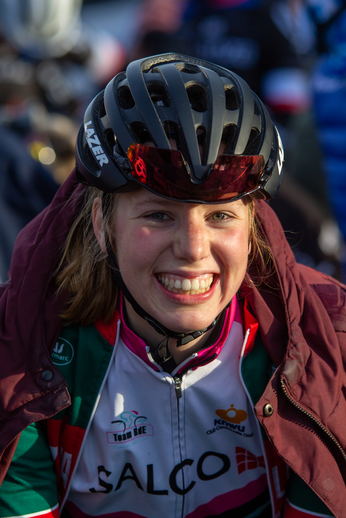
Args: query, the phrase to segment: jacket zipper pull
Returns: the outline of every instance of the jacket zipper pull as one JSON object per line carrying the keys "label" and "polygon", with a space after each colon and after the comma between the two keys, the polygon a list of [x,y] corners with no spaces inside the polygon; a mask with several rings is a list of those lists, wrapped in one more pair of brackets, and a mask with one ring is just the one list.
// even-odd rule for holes
{"label": "jacket zipper pull", "polygon": [[181,379],[180,377],[176,377],[174,378],[175,386],[176,395],[178,399],[181,398],[182,393],[181,390]]}

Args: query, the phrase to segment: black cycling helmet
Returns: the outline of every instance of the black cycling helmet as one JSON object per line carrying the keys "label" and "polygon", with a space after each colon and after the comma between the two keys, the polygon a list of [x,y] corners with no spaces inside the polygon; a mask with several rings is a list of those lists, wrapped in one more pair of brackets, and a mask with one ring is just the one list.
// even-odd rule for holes
{"label": "black cycling helmet", "polygon": [[83,124],[79,132],[76,149],[76,164],[81,180],[106,192],[112,192],[132,181],[139,182],[154,193],[177,200],[206,203],[231,201],[256,191],[268,200],[277,192],[282,180],[283,149],[280,138],[264,105],[239,76],[224,68],[197,58],[174,53],[169,53],[137,60],[129,64],[125,72],[120,73],[111,80],[103,91],[95,97],[86,110]]}
{"label": "black cycling helmet", "polygon": [[[199,203],[212,203],[233,201],[251,193],[260,193],[266,200],[273,196],[281,185],[283,153],[280,137],[264,105],[239,76],[223,68],[203,60],[174,53],[170,53],[142,59],[130,63],[125,72],[118,74],[88,106],[77,140],[76,153],[76,169],[81,181],[94,186],[105,192],[113,192],[131,182],[137,182],[156,194],[179,201]],[[155,361],[162,364],[170,359],[167,339],[174,338],[179,346],[190,342],[214,327],[218,318],[204,329],[185,333],[178,333],[168,329],[146,312],[136,301],[123,280],[105,227],[107,253],[117,283],[136,312],[164,337],[152,354]],[[108,197],[103,197],[104,212],[109,201]]]}

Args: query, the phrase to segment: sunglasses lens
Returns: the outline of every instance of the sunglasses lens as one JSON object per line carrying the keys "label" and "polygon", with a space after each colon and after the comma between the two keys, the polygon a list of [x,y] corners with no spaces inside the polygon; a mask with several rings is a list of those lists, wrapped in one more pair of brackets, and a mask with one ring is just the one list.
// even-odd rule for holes
{"label": "sunglasses lens", "polygon": [[132,144],[128,149],[128,157],[132,167],[131,174],[134,180],[141,183],[150,190],[165,197],[183,201],[217,202],[231,200],[247,193],[255,191],[258,187],[260,177],[265,165],[263,156],[220,155],[205,180],[201,183],[194,183],[190,175],[189,170],[180,152],[176,150],[162,149],[136,144]]}

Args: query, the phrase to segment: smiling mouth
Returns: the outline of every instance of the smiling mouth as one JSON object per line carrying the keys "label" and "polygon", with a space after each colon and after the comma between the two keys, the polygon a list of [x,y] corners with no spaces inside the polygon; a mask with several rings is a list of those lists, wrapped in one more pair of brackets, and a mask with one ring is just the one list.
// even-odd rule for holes
{"label": "smiling mouth", "polygon": [[213,275],[206,275],[202,277],[192,279],[167,275],[158,275],[157,277],[161,285],[169,291],[180,294],[189,295],[201,294],[207,292],[210,288],[213,282]]}

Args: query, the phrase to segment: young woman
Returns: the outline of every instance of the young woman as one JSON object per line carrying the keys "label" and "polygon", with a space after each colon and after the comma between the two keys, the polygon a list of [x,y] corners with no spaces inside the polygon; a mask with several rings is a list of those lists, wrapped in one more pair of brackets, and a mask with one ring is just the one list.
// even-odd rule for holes
{"label": "young woman", "polygon": [[30,516],[95,517],[194,517],[221,516],[290,518],[318,516],[343,516],[346,497],[344,478],[346,473],[344,337],[345,287],[333,279],[296,264],[279,223],[265,200],[273,196],[281,184],[283,152],[280,139],[263,104],[240,77],[209,62],[171,53],[137,61],[112,80],[88,107],[77,141],[77,167],[58,192],[51,205],[20,234],[13,257],[10,282],[2,288],[1,301],[1,460],[0,517]]}

